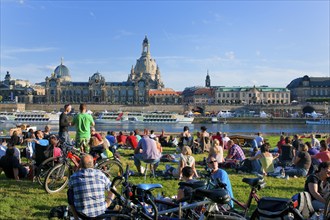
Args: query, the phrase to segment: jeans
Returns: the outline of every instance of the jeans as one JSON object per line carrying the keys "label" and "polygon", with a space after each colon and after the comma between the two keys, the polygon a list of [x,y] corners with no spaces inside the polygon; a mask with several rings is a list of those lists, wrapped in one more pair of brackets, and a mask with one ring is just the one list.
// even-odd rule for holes
{"label": "jeans", "polygon": [[59,132],[59,136],[60,140],[62,140],[64,142],[69,144],[70,146],[71,142],[70,137],[68,132],[66,131],[62,132]]}
{"label": "jeans", "polygon": [[141,162],[142,161],[146,163],[154,164],[157,168],[158,167],[160,160],[160,158],[156,159],[144,159],[143,157],[144,155],[140,153],[134,155],[134,163],[140,173]]}
{"label": "jeans", "polygon": [[306,177],[308,173],[308,171],[306,169],[302,168],[293,168],[289,170],[287,170],[285,171],[285,175],[288,176]]}
{"label": "jeans", "polygon": [[261,164],[259,160],[251,160],[252,170],[252,172],[257,172],[259,174],[263,174],[262,168]]}

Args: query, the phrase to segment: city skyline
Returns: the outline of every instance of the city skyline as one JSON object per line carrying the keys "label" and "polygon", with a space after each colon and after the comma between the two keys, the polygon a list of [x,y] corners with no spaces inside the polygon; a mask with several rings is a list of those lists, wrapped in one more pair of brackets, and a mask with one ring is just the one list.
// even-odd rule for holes
{"label": "city skyline", "polygon": [[88,1],[70,2],[62,1],[22,1],[2,0],[1,5],[1,81],[8,70],[14,79],[28,79],[31,83],[43,82],[61,62],[61,57],[65,57],[63,63],[71,72],[72,81],[86,81],[97,71],[101,73],[107,81],[117,82],[126,81],[131,69],[141,55],[144,36],[148,36],[152,58],[156,59],[165,87],[181,90],[191,86],[204,86],[207,71],[209,71],[212,86],[254,86],[267,85],[271,87],[285,87],[294,79],[304,75],[324,77],[329,77],[329,1],[261,2],[250,1],[246,2],[197,1],[185,2],[158,2],[140,1],[136,2]]}

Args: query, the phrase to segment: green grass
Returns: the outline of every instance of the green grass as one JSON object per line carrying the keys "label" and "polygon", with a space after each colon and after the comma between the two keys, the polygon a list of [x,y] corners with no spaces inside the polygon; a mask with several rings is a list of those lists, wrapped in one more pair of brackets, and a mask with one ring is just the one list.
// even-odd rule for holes
{"label": "green grass", "polygon": [[[51,195],[46,193],[41,186],[36,183],[26,180],[19,181],[7,180],[3,173],[0,176],[0,219],[46,219],[51,208],[60,205],[67,205],[66,195],[66,191]],[[291,178],[288,180],[266,177],[267,187],[258,193],[261,196],[266,196],[288,198],[297,193],[303,190],[305,179],[303,178]],[[243,177],[254,177],[253,175],[237,174],[231,170],[226,170],[229,174],[233,189],[234,195],[238,200],[246,202],[249,191],[249,186],[241,181]],[[178,180],[165,180],[161,178],[149,178],[149,176],[145,182],[144,177],[136,177],[132,176],[129,180],[134,183],[159,183],[163,185],[163,188],[154,193],[164,192],[168,196],[176,195],[178,186]],[[128,163],[131,170],[136,171],[132,160],[128,158],[133,154],[133,150],[120,150],[121,158],[124,169]],[[266,137],[273,147],[275,147],[279,137]],[[196,161],[202,161],[206,154],[195,155]],[[164,148],[164,151],[169,153],[174,152],[174,148]],[[165,168],[165,163],[161,163],[158,169],[163,171]],[[197,166],[198,171],[203,171],[203,167]],[[178,165],[172,163],[173,167]]]}

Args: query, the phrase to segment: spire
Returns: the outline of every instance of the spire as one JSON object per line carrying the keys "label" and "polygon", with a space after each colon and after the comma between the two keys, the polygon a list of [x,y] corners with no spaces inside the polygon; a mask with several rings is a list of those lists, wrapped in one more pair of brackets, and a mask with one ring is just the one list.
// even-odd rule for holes
{"label": "spire", "polygon": [[150,48],[149,42],[146,34],[142,44],[142,56],[150,55],[149,46]]}
{"label": "spire", "polygon": [[65,58],[61,57],[61,65],[63,65],[63,59]]}
{"label": "spire", "polygon": [[209,70],[207,70],[207,74],[205,82],[205,87],[210,87],[211,85],[210,77],[209,74]]}

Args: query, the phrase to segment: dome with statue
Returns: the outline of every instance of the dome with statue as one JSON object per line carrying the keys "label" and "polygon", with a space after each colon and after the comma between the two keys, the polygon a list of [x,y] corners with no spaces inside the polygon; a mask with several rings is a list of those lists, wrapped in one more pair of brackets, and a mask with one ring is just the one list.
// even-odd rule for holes
{"label": "dome with statue", "polygon": [[63,66],[63,62],[61,59],[61,64],[55,68],[54,73],[56,77],[62,79],[64,81],[71,81],[71,78],[69,69],[64,65]]}
{"label": "dome with statue", "polygon": [[135,67],[131,69],[131,73],[128,78],[128,81],[131,81],[136,83],[142,80],[148,81],[151,89],[159,89],[164,87],[164,85],[162,82],[161,77],[160,70],[155,60],[151,57],[150,50],[150,45],[147,37],[146,35],[142,43],[142,52],[141,56],[137,61]]}

